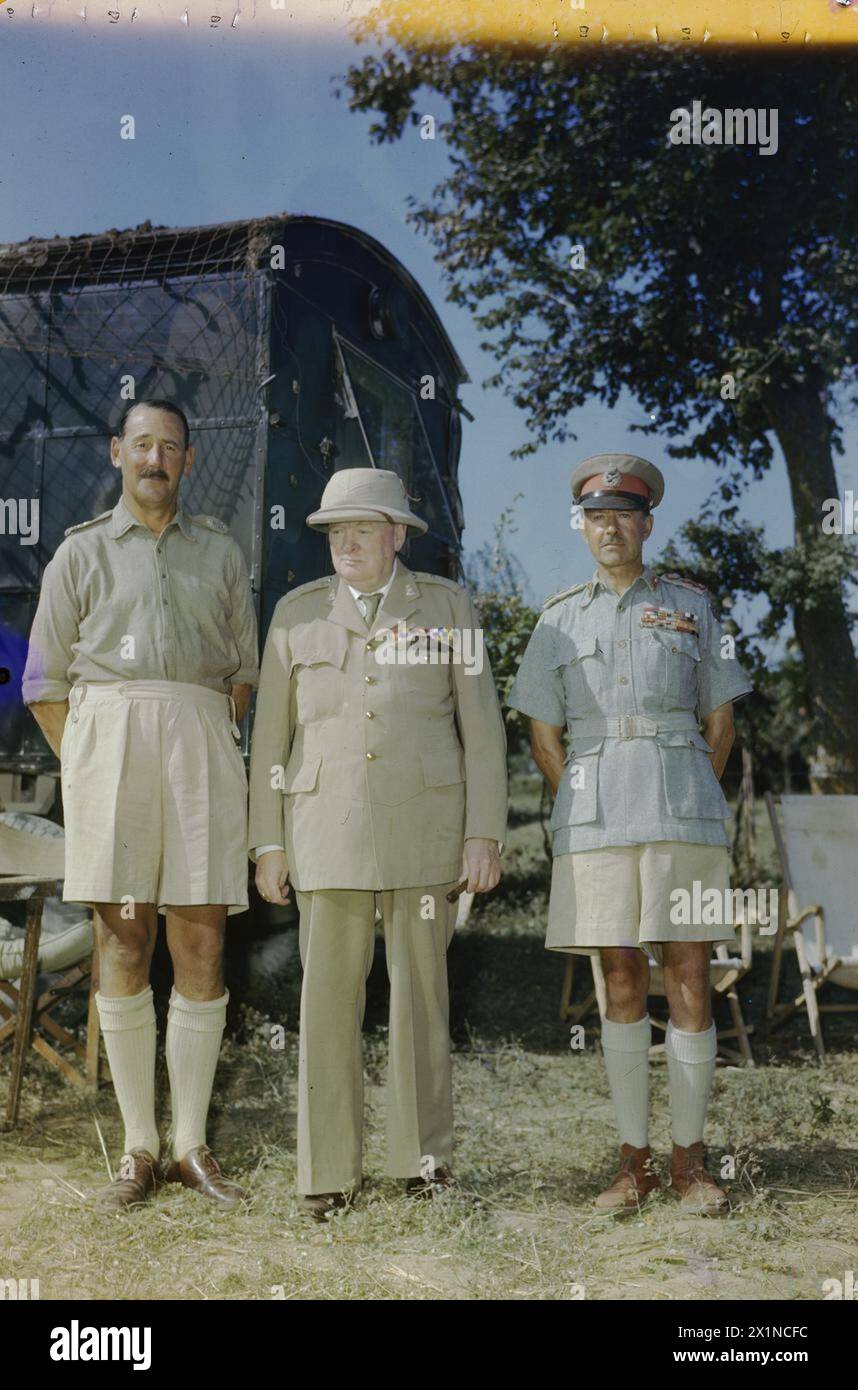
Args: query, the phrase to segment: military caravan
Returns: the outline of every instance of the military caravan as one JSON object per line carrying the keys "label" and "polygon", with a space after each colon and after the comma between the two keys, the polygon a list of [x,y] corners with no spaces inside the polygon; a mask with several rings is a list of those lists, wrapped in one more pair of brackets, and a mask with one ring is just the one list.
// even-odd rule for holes
{"label": "military caravan", "polygon": [[[432,305],[412,276],[382,245],[360,230],[332,220],[283,214],[266,218],[191,228],[139,228],[0,246],[0,353],[5,385],[0,412],[0,799],[7,808],[47,815],[54,804],[58,763],[21,702],[21,678],[43,570],[69,527],[99,515],[118,500],[121,479],[108,458],[111,428],[127,401],[152,395],[173,398],[189,417],[198,460],[182,487],[183,505],[223,523],[240,544],[250,572],[262,643],[279,597],[331,569],[324,538],[303,523],[335,470],[366,466],[395,470],[430,528],[411,540],[403,557],[411,568],[458,579],[463,516],[457,482],[463,408],[456,396],[467,375]],[[242,730],[243,752],[248,754],[252,708]]]}

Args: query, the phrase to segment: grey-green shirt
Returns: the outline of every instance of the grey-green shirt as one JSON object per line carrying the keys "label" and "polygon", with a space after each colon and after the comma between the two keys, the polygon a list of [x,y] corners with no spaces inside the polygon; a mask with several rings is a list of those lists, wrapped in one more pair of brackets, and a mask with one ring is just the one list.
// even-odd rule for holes
{"label": "grey-green shirt", "polygon": [[669,840],[728,845],[725,822],[730,812],[708,755],[709,747],[699,730],[699,722],[713,710],[753,689],[713,614],[706,591],[684,580],[657,578],[648,569],[619,597],[597,577],[548,601],[529,641],[507,703],[527,716],[568,730],[569,752],[550,821],[554,855],[610,846]]}
{"label": "grey-green shirt", "polygon": [[195,684],[227,693],[232,683],[258,684],[257,628],[248,574],[242,553],[223,523],[214,517],[188,514],[180,507],[159,537],[135,519],[121,498],[113,510],[69,530],[45,570],[22,683],[24,702],[63,701],[78,681],[164,680]]}

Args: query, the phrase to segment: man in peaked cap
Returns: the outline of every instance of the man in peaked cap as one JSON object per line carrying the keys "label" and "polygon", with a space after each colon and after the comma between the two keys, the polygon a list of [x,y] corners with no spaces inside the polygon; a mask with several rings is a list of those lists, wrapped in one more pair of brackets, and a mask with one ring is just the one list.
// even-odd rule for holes
{"label": "man in peaked cap", "polygon": [[279,600],[264,651],[251,757],[250,844],[259,891],[267,901],[287,902],[289,880],[297,893],[303,978],[299,1047],[298,1186],[310,1214],[319,1220],[349,1202],[362,1177],[363,1074],[361,1041],[366,979],[372,962],[376,911],[381,914],[391,988],[387,1101],[388,1170],[414,1194],[437,1195],[452,1185],[452,1106],[446,953],[455,926],[456,908],[447,898],[462,877],[469,891],[488,892],[500,879],[499,846],[506,824],[505,732],[472,601],[457,583],[426,573],[412,573],[397,557],[408,532],[425,533],[427,525],[411,511],[402,481],[394,472],[361,468],[335,472],[307,524],[327,532],[335,575],[299,587]]}
{"label": "man in peaked cap", "polygon": [[[97,1196],[100,1209],[114,1211],[147,1200],[161,1180],[181,1182],[225,1209],[238,1206],[246,1194],[224,1175],[206,1142],[206,1119],[226,1016],[223,952],[226,918],[247,909],[246,812],[247,781],[235,722],[245,711],[258,675],[257,631],[249,579],[241,550],[219,518],[189,514],[179,503],[180,482],[195,461],[186,416],[172,401],[152,399],[129,404],[111,441],[111,462],[122,473],[123,493],[113,510],[70,528],[45,571],[23,679],[23,696],[61,763],[66,835],[65,899],[95,905],[101,982],[96,1002],[125,1131],[125,1149],[117,1177]],[[164,911],[175,980],[168,1013],[166,1049],[172,1104],[172,1161],[162,1162],[155,1110],[156,1017],[149,977],[159,910]]]}
{"label": "man in peaked cap", "polygon": [[647,1009],[649,954],[663,965],[670,1016],[666,1037],[673,1143],[671,1188],[686,1207],[708,1213],[726,1209],[728,1199],[705,1169],[702,1139],[716,1056],[709,969],[713,940],[732,940],[732,928],[703,922],[699,903],[713,887],[725,904],[729,881],[728,807],[719,783],[733,740],[732,702],[752,688],[723,638],[704,587],[675,575],[658,576],[642,563],[642,548],[653,527],[652,510],[662,499],[665,481],[656,466],[631,454],[605,454],[585,460],[571,475],[573,501],[582,508],[584,536],[598,563],[593,578],[550,597],[529,642],[508,702],[530,718],[532,754],[556,797],[551,822],[554,854],[546,947],[558,951],[601,955],[607,998],[601,1041],[621,1141],[619,1174],[595,1204],[608,1213],[636,1207],[660,1182],[651,1167],[648,1131],[648,1054],[652,1034]]}

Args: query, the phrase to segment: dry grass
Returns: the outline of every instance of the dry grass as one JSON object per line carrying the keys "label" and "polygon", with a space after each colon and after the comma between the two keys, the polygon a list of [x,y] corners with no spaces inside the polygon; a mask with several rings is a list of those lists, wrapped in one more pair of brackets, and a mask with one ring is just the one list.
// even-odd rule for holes
{"label": "dry grass", "polygon": [[[706,1137],[713,1162],[734,1162],[733,1213],[726,1219],[687,1218],[667,1195],[656,1195],[640,1214],[618,1221],[594,1215],[589,1201],[612,1171],[613,1123],[605,1076],[592,1033],[582,1053],[568,1050],[568,1028],[556,1019],[562,963],[542,949],[545,902],[531,787],[518,788],[506,892],[475,915],[450,952],[458,1174],[481,1200],[414,1203],[383,1175],[384,963],[374,973],[368,1009],[366,1182],[356,1208],[320,1227],[303,1219],[294,1190],[294,1143],[297,980],[285,982],[275,1023],[287,1024],[285,1049],[271,1049],[271,1021],[245,1008],[238,1033],[225,1042],[209,1134],[217,1154],[254,1193],[250,1209],[222,1216],[195,1195],[170,1186],[145,1207],[110,1218],[93,1214],[89,1199],[107,1175],[95,1117],[115,1160],[122,1136],[111,1091],[100,1092],[96,1113],[38,1060],[30,1062],[20,1128],[0,1140],[0,1277],[39,1277],[42,1298],[335,1299],[819,1299],[823,1281],[854,1269],[858,1244],[858,1057],[852,1020],[828,1020],[828,1066],[815,1065],[805,1027],[798,1023],[760,1054],[757,1070],[720,1069]],[[669,1153],[669,1115],[664,1062],[652,1065],[652,1141],[662,1164]],[[762,956],[746,990],[745,1008],[754,1018],[767,972]],[[162,1063],[158,1094],[167,1097]]]}

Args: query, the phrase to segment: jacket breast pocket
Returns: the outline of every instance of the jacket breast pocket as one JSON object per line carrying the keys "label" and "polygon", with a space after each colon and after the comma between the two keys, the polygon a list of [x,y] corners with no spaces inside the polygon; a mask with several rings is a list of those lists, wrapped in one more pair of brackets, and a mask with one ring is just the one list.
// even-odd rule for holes
{"label": "jacket breast pocket", "polygon": [[554,831],[570,825],[586,824],[596,820],[598,813],[598,789],[599,765],[605,739],[585,739],[581,737],[577,742],[564,767],[548,829]]}
{"label": "jacket breast pocket", "polygon": [[562,673],[567,710],[578,716],[591,710],[599,710],[606,691],[606,666],[604,654],[601,649],[597,637],[590,636],[576,643],[574,655],[566,656],[551,663]]}
{"label": "jacket breast pocket", "polygon": [[644,634],[644,667],[649,689],[657,692],[665,708],[693,709],[697,701],[698,687],[698,667],[701,660],[698,639],[694,634],[653,627]]}
{"label": "jacket breast pocket", "polygon": [[729,807],[709,757],[709,745],[698,731],[666,733],[658,735],[658,746],[662,767],[664,792],[668,813],[676,818],[725,820],[729,815]]}
{"label": "jacket breast pocket", "polygon": [[345,630],[328,624],[317,623],[296,629],[290,638],[290,651],[296,690],[297,718],[302,725],[337,715],[342,708],[344,697],[344,665],[347,652],[348,640]]}

